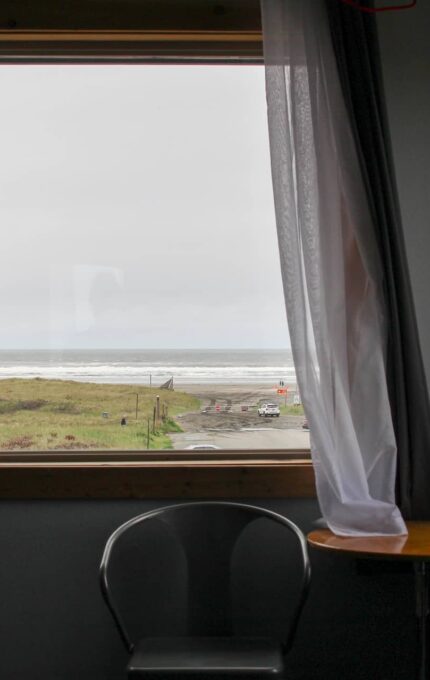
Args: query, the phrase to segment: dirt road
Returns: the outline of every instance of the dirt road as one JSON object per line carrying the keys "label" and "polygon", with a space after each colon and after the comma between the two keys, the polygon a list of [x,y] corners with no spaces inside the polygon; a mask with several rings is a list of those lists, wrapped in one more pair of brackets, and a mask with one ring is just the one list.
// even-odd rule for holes
{"label": "dirt road", "polygon": [[223,448],[309,448],[309,433],[302,428],[305,416],[283,415],[276,417],[262,417],[258,415],[257,406],[266,401],[282,404],[283,400],[276,393],[276,388],[269,386],[246,386],[186,385],[182,389],[197,396],[201,401],[200,411],[184,414],[176,418],[184,432],[171,436],[176,450],[199,444],[209,444]]}

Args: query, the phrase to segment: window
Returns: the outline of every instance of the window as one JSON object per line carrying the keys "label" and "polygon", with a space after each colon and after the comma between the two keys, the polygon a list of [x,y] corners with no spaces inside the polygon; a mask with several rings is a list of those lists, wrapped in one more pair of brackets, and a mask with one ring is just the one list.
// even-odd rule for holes
{"label": "window", "polygon": [[2,303],[3,330],[0,353],[0,446],[3,450],[162,449],[305,448],[308,444],[291,355],[288,338],[278,260],[265,118],[264,73],[260,66],[31,66],[2,68],[0,77],[5,102],[2,110],[3,198],[0,214],[5,231],[0,270],[0,287],[9,291]]}
{"label": "window", "polygon": [[[120,345],[128,356],[123,358],[129,365],[130,354],[137,342],[130,340],[139,336],[139,325],[146,315],[138,308],[154,301],[150,298],[135,305],[135,326],[124,328],[124,319],[127,316],[127,305],[122,304],[128,298],[127,294],[139,287],[139,281],[124,264],[117,264],[126,251],[131,259],[139,260],[136,254],[153,267],[160,258],[159,272],[166,271],[166,259],[179,251],[183,253],[188,243],[178,240],[178,234],[173,232],[173,244],[162,242],[160,238],[158,256],[143,249],[135,234],[130,240],[129,226],[124,225],[124,203],[127,192],[118,198],[118,187],[129,191],[129,197],[143,204],[142,179],[154,179],[154,172],[146,167],[146,176],[141,147],[139,148],[139,137],[149,131],[141,125],[142,119],[139,116],[138,99],[142,100],[143,87],[130,88],[133,105],[125,119],[131,124],[123,132],[123,140],[114,138],[115,118],[120,128],[124,118],[120,115],[124,98],[116,96],[127,79],[138,81],[144,71],[148,75],[152,71],[158,94],[161,92],[160,81],[168,77],[168,69],[175,71],[175,80],[165,89],[173,102],[183,101],[184,78],[197,78],[202,75],[202,83],[211,78],[216,81],[217,72],[227,74],[230,82],[229,98],[224,103],[227,105],[227,137],[235,143],[226,145],[217,144],[213,135],[219,127],[219,120],[211,120],[210,136],[206,127],[204,136],[206,147],[200,148],[200,157],[191,164],[195,169],[213,150],[213,157],[223,161],[225,167],[236,172],[236,180],[240,177],[234,162],[228,162],[227,153],[232,152],[232,158],[237,160],[237,149],[234,144],[243,144],[243,131],[249,127],[251,120],[237,119],[238,112],[233,112],[230,106],[231,96],[239,91],[248,103],[254,92],[252,89],[258,80],[261,94],[261,108],[256,115],[265,116],[263,77],[262,67],[247,67],[193,66],[186,69],[183,66],[99,67],[85,65],[79,69],[77,66],[34,67],[36,66],[2,67],[1,76],[5,86],[7,80],[17,95],[20,81],[30,80],[26,87],[21,87],[21,106],[17,110],[10,95],[4,114],[10,115],[10,130],[17,130],[4,140],[11,152],[12,166],[3,178],[3,205],[9,221],[12,241],[19,247],[6,263],[16,265],[16,253],[19,252],[19,267],[12,266],[3,273],[7,278],[8,290],[21,294],[21,300],[28,305],[19,310],[13,302],[12,292],[9,293],[2,307],[15,321],[8,324],[10,336],[4,336],[2,355],[3,379],[11,377],[13,370],[20,366],[14,376],[23,376],[31,364],[40,370],[34,372],[45,378],[79,378],[79,368],[83,365],[100,372],[103,366],[112,361],[112,352],[119,346],[114,343],[121,339]],[[70,429],[70,422],[79,420],[85,410],[73,394],[41,395],[46,384],[43,380],[32,380],[37,390],[3,394],[0,409],[9,428],[4,427],[2,441],[2,461],[7,465],[18,458],[25,463],[36,459],[32,453],[36,448],[50,452],[38,455],[42,465],[59,457],[54,453],[61,448],[63,461],[89,464],[88,461],[110,460],[115,454],[109,454],[108,448],[144,449],[148,441],[148,415],[154,416],[139,389],[127,389],[127,406],[113,413],[111,408],[103,406],[106,402],[98,399],[90,404],[94,416],[107,431],[115,416],[115,427],[120,437],[129,437],[128,445],[109,436],[107,439],[98,439],[83,426]],[[266,398],[247,404],[242,398],[229,409],[228,397],[212,401],[213,396],[207,396],[207,404],[196,391],[190,396],[198,410],[209,411],[201,417],[221,419],[231,415],[234,417],[235,410],[238,420],[251,416],[254,408],[254,417],[260,419],[265,428],[271,425],[277,416],[258,416],[258,406],[274,401],[285,407],[285,401],[291,401],[291,409],[300,410],[300,398],[297,391],[282,394],[287,375],[278,371],[279,367],[291,368],[286,351],[273,362],[276,345],[284,345],[284,341],[275,344],[271,336],[267,343],[265,360],[266,366],[253,366],[254,369],[276,368],[270,376],[272,390]],[[273,309],[277,306],[276,335],[287,337],[279,274],[277,271],[276,241],[273,222],[271,231],[270,244],[267,234],[260,240],[255,223],[243,233],[260,257],[272,259],[269,268],[256,268],[253,282],[258,304],[254,304],[251,315],[261,330],[273,328]],[[182,416],[177,412],[188,410],[188,405],[169,404],[169,398],[176,398],[178,389],[175,392],[161,390],[159,412],[156,412],[156,420],[163,422],[163,407],[166,426],[164,429],[157,424],[156,431],[153,433],[153,418],[149,418],[149,446],[163,446],[163,438],[181,437],[180,433],[168,432],[172,420],[179,424]],[[198,275],[188,280],[189,290],[198,291],[197,278],[201,288],[201,280],[207,281],[208,265],[217,264],[223,285],[231,285],[225,280],[225,259],[216,261],[214,248],[222,235],[225,242],[230,223],[221,221],[218,213],[218,223],[225,230],[211,235],[209,255],[199,258]],[[46,83],[50,79],[57,81],[57,91],[52,100],[59,106],[61,91],[70,105],[68,113],[77,112],[77,116],[62,120],[57,107],[55,121],[48,122],[48,95],[36,80],[42,73]],[[211,210],[206,213],[206,221],[213,221],[220,209],[220,198],[225,192],[227,196],[235,196],[236,182],[220,171],[208,188],[212,190]],[[256,191],[247,191],[245,203],[232,216],[245,221],[258,205],[258,193],[263,189],[272,201],[267,146],[263,152],[266,154],[266,181],[258,184]],[[208,437],[198,437],[197,441],[182,426],[184,440],[190,435],[187,459],[204,457],[207,460],[220,460],[219,450],[207,449],[204,451],[193,446],[213,446]],[[241,357],[242,364],[249,365],[249,356],[256,350],[255,339],[249,340],[249,328],[240,337],[248,337],[245,345],[232,343],[237,354],[241,351],[249,354]],[[44,419],[44,430],[36,432],[34,437],[29,429],[28,434],[17,425],[22,417],[30,421],[35,417]],[[243,452],[238,451],[230,461],[254,460],[261,456],[260,443],[254,455],[249,452],[251,447],[247,444]],[[64,133],[84,129],[93,123],[95,132],[89,138],[88,145],[83,138],[76,140]],[[92,150],[101,161],[101,172],[109,181],[97,184],[97,172],[89,161]],[[32,222],[30,230],[25,234],[30,222],[25,217],[29,208],[39,204],[38,231],[34,229],[36,221]],[[237,305],[226,305],[224,322],[230,318],[233,322],[231,330],[238,327]],[[214,327],[218,326],[215,315],[208,315],[206,323],[199,326],[206,328],[207,337],[213,337]],[[250,278],[242,261],[242,268],[236,268],[234,284],[242,284]],[[90,101],[100,99],[105,104],[98,118],[88,101],[84,103],[84,94],[89,95]],[[94,357],[99,349],[96,331],[103,332],[110,342],[102,348],[105,354]],[[183,214],[189,207],[178,189],[175,208]],[[161,375],[146,369],[146,380],[160,387]],[[16,43],[12,49],[37,51],[30,41]],[[69,421],[65,427],[51,428],[52,418],[57,416]],[[39,119],[25,119],[25,114],[37,102]],[[107,241],[114,250],[116,258],[100,256]],[[237,257],[237,243],[232,242],[230,237],[225,252]],[[173,140],[177,143],[177,151],[190,149],[185,137]],[[10,34],[4,44],[0,41],[0,53],[11,52]],[[158,158],[158,176],[161,177],[163,168],[165,173],[169,173],[169,167]],[[43,263],[37,260],[41,247],[51,255]],[[101,85],[102,82],[114,106],[106,106]],[[128,216],[136,226],[143,215],[133,215],[128,204]],[[64,161],[72,156],[79,171],[73,178],[70,162]],[[165,200],[152,197],[155,206],[157,203],[164,211],[173,206],[166,206]],[[216,480],[212,494],[219,495],[220,482],[225,489],[225,481]],[[109,326],[109,312],[123,323]],[[267,488],[266,481],[261,477],[255,481],[258,489]],[[177,322],[181,315],[170,303],[169,309]],[[30,180],[28,192],[22,191],[24,175]],[[39,301],[45,298],[45,310],[33,303],[39,294]],[[110,227],[109,235],[103,225],[114,218],[115,228]],[[313,483],[309,477],[305,484],[307,492],[313,493]],[[89,390],[105,389],[105,385],[86,384]],[[194,344],[197,336],[188,328],[188,337],[194,340],[193,351],[199,348]],[[60,176],[62,171],[69,179],[63,184],[63,189],[60,188]],[[225,354],[226,345],[221,343],[217,347],[219,355]],[[77,334],[83,340],[85,335],[88,345],[76,343]],[[140,423],[140,432],[137,434],[134,422],[137,409],[137,422]],[[144,459],[136,454],[126,454],[130,460]],[[68,194],[67,201],[61,203],[62,193],[67,188]],[[218,369],[232,368],[224,359]],[[117,360],[116,367],[119,374],[125,363]],[[251,110],[253,116],[256,112],[253,105],[245,111],[248,118]],[[250,160],[251,165],[259,165],[256,154]],[[133,162],[143,172],[133,174]],[[253,35],[247,44],[253,48],[256,43]],[[81,106],[74,109],[73,102],[79,97]],[[214,102],[215,86],[208,87]],[[53,179],[49,180],[47,170],[51,165]],[[136,132],[138,138],[135,143],[129,132]],[[173,130],[167,124],[166,139]],[[75,338],[71,329],[71,318],[75,327]],[[255,134],[252,139],[253,153],[255,153]],[[220,188],[220,183],[226,181],[227,189]],[[9,495],[4,486],[0,491],[3,495]],[[104,453],[92,453],[96,449],[105,449]],[[229,495],[235,495],[234,489],[226,489]],[[202,496],[201,485],[194,491]],[[160,285],[162,293],[166,294],[166,286]],[[242,494],[246,495],[250,487],[242,489]],[[186,318],[194,318],[189,309]],[[82,229],[78,239],[79,229],[74,228],[79,224]],[[175,179],[184,180],[180,172]],[[116,387],[120,391],[124,389],[118,382]],[[168,453],[158,460],[169,459]],[[169,343],[157,351],[165,351]],[[127,425],[120,425],[124,416]],[[49,327],[49,341],[46,334],[46,328]],[[184,488],[190,483],[184,478]],[[300,496],[300,481],[296,490]],[[192,108],[189,100],[187,102],[190,113]],[[190,192],[186,193],[188,203],[190,200]],[[200,405],[195,401],[196,397],[201,399]],[[86,351],[86,362],[81,361]],[[111,77],[117,85],[112,87]],[[206,117],[210,109],[206,104]],[[113,208],[109,210],[107,198]],[[195,237],[191,245],[196,248]],[[8,346],[14,351],[5,352]],[[175,462],[182,457],[175,455]],[[80,257],[72,259],[80,251]],[[213,301],[213,285],[210,291]],[[256,436],[248,430],[248,436]],[[84,210],[83,197],[87,202]],[[55,255],[54,245],[59,249]],[[15,193],[10,183],[15,184]],[[198,312],[193,311],[198,321]],[[116,490],[118,486],[118,477],[116,477]],[[110,494],[108,490],[98,492]],[[79,389],[72,383],[72,389]],[[136,434],[133,441],[133,428]],[[164,443],[170,446],[167,438]],[[65,448],[70,450],[64,455]],[[185,342],[180,349],[184,350]]]}

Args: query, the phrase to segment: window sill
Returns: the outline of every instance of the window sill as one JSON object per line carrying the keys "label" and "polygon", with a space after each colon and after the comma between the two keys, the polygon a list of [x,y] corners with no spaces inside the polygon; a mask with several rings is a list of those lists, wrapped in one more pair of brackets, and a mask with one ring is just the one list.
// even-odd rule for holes
{"label": "window sill", "polygon": [[200,451],[150,452],[143,453],[114,451],[100,452],[66,452],[0,453],[0,499],[79,499],[127,498],[132,499],[155,498],[187,498],[300,497],[310,498],[316,496],[314,473],[308,451],[226,451],[210,453]]}

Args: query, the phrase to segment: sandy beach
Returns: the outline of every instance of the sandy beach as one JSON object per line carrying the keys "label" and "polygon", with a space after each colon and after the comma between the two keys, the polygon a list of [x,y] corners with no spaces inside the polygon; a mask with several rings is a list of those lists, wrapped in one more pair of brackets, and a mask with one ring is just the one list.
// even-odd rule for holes
{"label": "sandy beach", "polygon": [[[282,414],[278,417],[262,417],[258,415],[257,408],[262,402],[273,402],[283,406],[285,399],[283,395],[277,395],[276,385],[213,385],[191,384],[184,385],[176,384],[175,389],[182,390],[199,398],[201,402],[201,410],[180,415],[176,419],[184,432],[171,435],[175,450],[198,445],[213,445],[221,448],[254,449],[266,448],[295,449],[309,448],[309,432],[302,427],[305,419],[303,415]],[[295,386],[289,385],[287,403],[292,403]]]}

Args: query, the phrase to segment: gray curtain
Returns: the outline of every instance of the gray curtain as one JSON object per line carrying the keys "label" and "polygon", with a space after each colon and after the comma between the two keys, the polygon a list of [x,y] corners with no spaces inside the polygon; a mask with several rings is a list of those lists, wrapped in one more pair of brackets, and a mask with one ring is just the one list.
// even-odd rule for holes
{"label": "gray curtain", "polygon": [[344,96],[353,131],[372,214],[377,242],[383,267],[384,289],[389,317],[387,357],[387,372],[389,395],[398,449],[398,458],[396,487],[397,501],[404,517],[408,519],[430,519],[430,405],[419,340],[409,275],[392,158],[385,103],[375,15],[361,12],[336,0],[326,0],[333,44]]}

